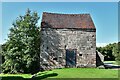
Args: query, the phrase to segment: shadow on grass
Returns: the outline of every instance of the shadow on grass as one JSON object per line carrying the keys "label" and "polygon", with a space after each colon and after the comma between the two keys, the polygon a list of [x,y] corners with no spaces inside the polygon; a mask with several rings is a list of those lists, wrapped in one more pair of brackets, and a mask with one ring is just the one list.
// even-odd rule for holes
{"label": "shadow on grass", "polygon": [[38,76],[37,76],[33,78],[30,79],[32,80],[39,80],[44,79],[50,77],[57,76],[59,74],[55,73],[51,73],[53,74],[47,74],[40,76],[42,75]]}
{"label": "shadow on grass", "polygon": [[0,80],[26,80],[22,77],[18,76],[7,76],[3,77],[0,77]]}
{"label": "shadow on grass", "polygon": [[59,74],[55,73],[51,73],[53,74],[49,74],[39,75],[32,78],[25,78],[18,76],[8,76],[0,77],[0,80],[39,80],[44,79],[50,77],[57,76]]}

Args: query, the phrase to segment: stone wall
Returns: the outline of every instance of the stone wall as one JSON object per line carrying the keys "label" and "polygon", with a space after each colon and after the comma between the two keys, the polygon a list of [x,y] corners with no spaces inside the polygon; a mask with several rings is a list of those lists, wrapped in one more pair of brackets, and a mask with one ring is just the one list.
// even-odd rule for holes
{"label": "stone wall", "polygon": [[77,49],[76,60],[76,67],[96,67],[96,32],[94,31],[90,31],[75,29],[56,29],[46,28],[42,28],[41,33],[41,50],[40,55],[41,59],[40,63],[42,68],[46,70],[47,69],[60,68],[65,67],[66,63],[65,59],[66,57],[66,49]]}
{"label": "stone wall", "polygon": [[96,51],[96,65],[97,67],[103,65],[105,64],[103,63],[104,61],[104,56],[98,51]]}

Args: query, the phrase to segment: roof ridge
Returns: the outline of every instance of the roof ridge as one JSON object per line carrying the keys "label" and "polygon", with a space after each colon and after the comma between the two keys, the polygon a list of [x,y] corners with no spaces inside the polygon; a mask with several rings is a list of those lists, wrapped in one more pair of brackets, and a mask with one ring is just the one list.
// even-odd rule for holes
{"label": "roof ridge", "polygon": [[47,14],[60,15],[78,15],[76,16],[81,15],[91,15],[88,13],[84,13],[76,14],[78,13],[72,14],[68,13],[70,14],[64,13],[55,13],[47,12],[43,12],[43,14]]}

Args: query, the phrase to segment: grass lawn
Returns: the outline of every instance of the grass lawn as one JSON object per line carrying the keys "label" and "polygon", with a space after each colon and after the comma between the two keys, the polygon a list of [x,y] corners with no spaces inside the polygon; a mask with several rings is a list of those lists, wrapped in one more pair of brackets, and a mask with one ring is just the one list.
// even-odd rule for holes
{"label": "grass lawn", "polygon": [[4,77],[8,76],[13,77],[17,77],[15,76],[19,77],[17,76],[24,78],[31,78],[32,75],[30,74],[0,74],[0,76]]}
{"label": "grass lawn", "polygon": [[[38,76],[34,76],[36,77],[31,80],[38,80],[44,79],[48,78],[46,79],[57,78],[118,78],[118,70],[106,69],[89,68],[66,68],[62,69],[55,69],[51,71],[48,71],[40,72],[36,74]],[[13,74],[15,75],[11,74],[0,74],[1,77],[7,77],[2,79],[3,80],[21,80],[25,79],[26,80],[26,79],[30,80],[30,78],[33,76],[30,74],[15,74],[17,75]]]}
{"label": "grass lawn", "polygon": [[67,68],[63,69],[56,69],[52,71],[58,74],[58,76],[53,77],[56,78],[117,78],[118,76],[118,70],[104,69],[89,68]]}
{"label": "grass lawn", "polygon": [[0,78],[1,77],[3,78],[1,79],[0,80],[22,80],[29,79],[33,76],[30,74],[0,74]]}

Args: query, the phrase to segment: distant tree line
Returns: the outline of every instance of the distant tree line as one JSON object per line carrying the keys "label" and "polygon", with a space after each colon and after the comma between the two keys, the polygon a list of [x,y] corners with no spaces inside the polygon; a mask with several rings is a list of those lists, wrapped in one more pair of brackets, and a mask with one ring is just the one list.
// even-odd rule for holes
{"label": "distant tree line", "polygon": [[96,49],[104,55],[104,60],[107,61],[112,61],[117,60],[115,61],[120,61],[120,42],[116,43],[109,44],[104,47],[97,47]]}

